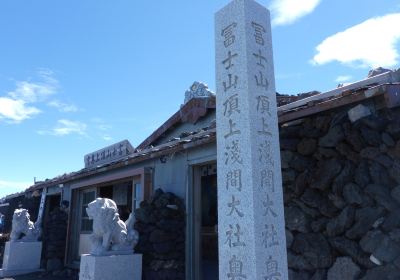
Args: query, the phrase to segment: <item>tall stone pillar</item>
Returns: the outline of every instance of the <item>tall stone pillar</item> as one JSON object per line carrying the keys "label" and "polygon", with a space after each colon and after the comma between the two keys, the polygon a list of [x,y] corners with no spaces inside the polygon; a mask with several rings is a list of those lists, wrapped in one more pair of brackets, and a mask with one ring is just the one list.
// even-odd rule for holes
{"label": "tall stone pillar", "polygon": [[281,173],[278,124],[274,74],[270,18],[268,10],[252,0],[234,0],[216,14],[215,36],[216,40],[217,126],[218,176],[218,218],[219,240],[219,278],[233,280],[275,280],[288,278],[282,182]]}

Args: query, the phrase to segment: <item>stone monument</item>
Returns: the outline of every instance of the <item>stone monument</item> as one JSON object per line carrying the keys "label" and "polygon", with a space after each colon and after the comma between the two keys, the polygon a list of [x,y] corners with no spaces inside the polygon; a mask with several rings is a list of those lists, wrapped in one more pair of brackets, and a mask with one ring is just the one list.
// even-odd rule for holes
{"label": "stone monument", "polygon": [[12,229],[10,236],[10,241],[6,242],[3,261],[3,265],[0,271],[0,277],[13,276],[22,274],[26,274],[40,270],[40,265],[42,246],[42,242],[37,241],[41,234],[40,219],[35,224],[30,220],[30,216],[27,209],[16,209],[13,214]]}
{"label": "stone monument", "polygon": [[120,220],[116,203],[113,200],[105,198],[98,198],[90,203],[86,209],[89,218],[93,220],[93,232],[91,237],[92,245],[90,254],[81,255],[80,272],[79,280],[113,280],[117,278],[123,280],[134,279],[132,280],[141,279],[142,269],[142,255],[134,254],[134,248],[139,240],[138,232],[134,229],[135,217],[133,213],[130,214],[129,219],[125,222]]}
{"label": "stone monument", "polygon": [[215,34],[216,38],[217,129],[218,193],[219,264],[219,279],[238,280],[251,279],[288,280],[287,254],[286,249],[283,197],[278,124],[274,75],[270,18],[268,10],[252,0],[234,0],[216,14]]}

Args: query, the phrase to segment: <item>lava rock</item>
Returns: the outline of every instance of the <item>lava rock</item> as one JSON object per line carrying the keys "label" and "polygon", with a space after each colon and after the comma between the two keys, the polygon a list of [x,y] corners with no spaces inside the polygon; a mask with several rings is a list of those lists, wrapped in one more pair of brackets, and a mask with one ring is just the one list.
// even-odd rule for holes
{"label": "lava rock", "polygon": [[329,188],[332,181],[340,172],[342,170],[342,166],[339,160],[335,159],[331,159],[321,163],[320,165],[314,173],[311,182],[310,187],[322,190]]}
{"label": "lava rock", "polygon": [[353,262],[351,258],[347,257],[339,257],[341,258],[337,258],[333,266],[328,270],[327,279],[328,280],[352,280],[357,279],[361,271],[359,267]]}
{"label": "lava rock", "polygon": [[336,236],[341,234],[345,232],[353,224],[355,212],[355,208],[348,206],[340,213],[340,215],[335,218],[330,220],[327,225],[326,227],[326,231],[328,236]]}
{"label": "lava rock", "polygon": [[341,126],[337,125],[329,129],[328,133],[319,139],[318,145],[322,147],[334,147],[341,141],[345,138],[345,136]]}
{"label": "lava rock", "polygon": [[363,208],[356,211],[355,220],[356,221],[354,225],[346,232],[346,237],[350,239],[355,239],[360,238],[366,234],[366,233],[372,226],[375,222],[377,220],[384,215],[384,209],[379,207],[377,208],[369,207],[365,207],[367,208]]}
{"label": "lava rock", "polygon": [[387,187],[380,185],[374,184],[370,184],[365,188],[365,192],[371,196],[372,198],[376,200],[378,204],[382,205],[384,207],[388,210],[395,210],[400,207],[398,207],[398,205],[395,200],[391,197],[390,192],[390,191]]}
{"label": "lava rock", "polygon": [[285,220],[286,226],[289,230],[294,231],[296,231],[305,233],[310,231],[310,218],[296,206],[290,206],[286,208],[285,209]]}
{"label": "lava rock", "polygon": [[289,164],[291,161],[293,157],[293,152],[289,151],[281,151],[281,168],[283,169],[287,169],[289,168]]}
{"label": "lava rock", "polygon": [[317,147],[317,142],[315,139],[311,138],[304,138],[298,143],[297,148],[297,152],[302,155],[305,156],[312,155],[315,151]]}
{"label": "lava rock", "polygon": [[370,183],[371,179],[369,173],[369,169],[368,162],[366,161],[361,161],[360,163],[355,170],[354,179],[358,186],[362,187],[363,188],[368,184]]}
{"label": "lava rock", "polygon": [[293,251],[304,256],[305,258],[310,264],[314,269],[327,268],[331,266],[333,262],[333,258],[331,249],[328,242],[322,234],[316,233],[298,233],[295,237],[292,247]]}
{"label": "lava rock", "polygon": [[346,184],[343,189],[343,196],[346,202],[349,204],[361,205],[363,202],[363,194],[359,186],[353,183],[348,183],[350,184]]}
{"label": "lava rock", "polygon": [[329,241],[332,247],[341,254],[345,256],[349,256],[359,265],[363,267],[369,268],[374,266],[374,265],[370,260],[368,255],[362,251],[359,245],[354,241],[348,239],[342,236],[338,236],[338,237],[331,238]]}
{"label": "lava rock", "polygon": [[301,270],[313,270],[313,266],[306,260],[306,258],[301,255],[297,255],[293,253],[290,251],[289,250],[287,254],[288,262],[288,267],[292,269]]}

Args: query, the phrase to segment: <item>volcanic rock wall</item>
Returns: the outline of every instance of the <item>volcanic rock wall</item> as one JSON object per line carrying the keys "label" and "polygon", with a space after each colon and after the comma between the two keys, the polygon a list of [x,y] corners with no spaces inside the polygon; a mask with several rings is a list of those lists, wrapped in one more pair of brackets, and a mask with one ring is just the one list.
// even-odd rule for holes
{"label": "volcanic rock wall", "polygon": [[136,252],[143,254],[143,279],[148,280],[176,280],[185,279],[185,209],[183,201],[179,198],[171,193],[164,193],[161,189],[157,189],[150,201],[143,201],[138,209],[135,210],[136,220],[135,228],[139,233],[140,239],[135,249]]}
{"label": "volcanic rock wall", "polygon": [[64,265],[64,259],[66,247],[66,242],[67,228],[68,216],[66,212],[57,207],[52,211],[49,214],[47,221],[45,221],[45,229],[43,238],[43,256],[45,263],[46,270],[49,271],[61,270]]}
{"label": "volcanic rock wall", "polygon": [[281,127],[280,134],[282,166],[284,190],[286,230],[290,279],[400,279],[400,110],[384,110],[351,123],[346,110],[321,114]]}

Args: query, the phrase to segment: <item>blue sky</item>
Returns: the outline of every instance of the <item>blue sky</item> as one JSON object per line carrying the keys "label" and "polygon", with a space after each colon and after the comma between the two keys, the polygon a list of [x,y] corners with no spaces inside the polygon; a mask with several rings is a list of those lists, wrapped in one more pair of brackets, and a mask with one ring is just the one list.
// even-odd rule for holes
{"label": "blue sky", "polygon": [[[32,184],[34,177],[41,180],[81,169],[84,165],[83,155],[124,139],[136,146],[178,109],[183,102],[185,90],[196,80],[205,82],[214,91],[214,13],[230,1],[225,0],[201,1],[127,1],[72,0],[67,1],[39,0],[35,1],[1,0],[0,8],[0,197],[23,189]],[[273,22],[273,44],[277,91],[281,93],[294,94],[315,90],[325,91],[336,87],[338,83],[356,81],[364,78],[371,67],[399,68],[400,36],[400,0],[339,0],[335,1],[321,0],[263,0],[259,2],[271,9]]]}

